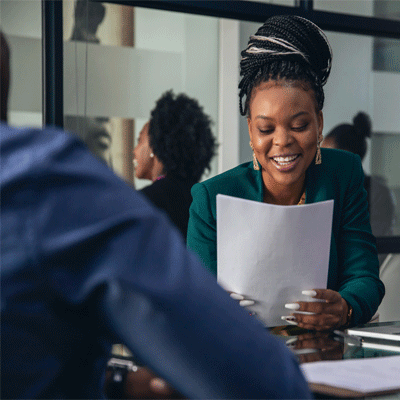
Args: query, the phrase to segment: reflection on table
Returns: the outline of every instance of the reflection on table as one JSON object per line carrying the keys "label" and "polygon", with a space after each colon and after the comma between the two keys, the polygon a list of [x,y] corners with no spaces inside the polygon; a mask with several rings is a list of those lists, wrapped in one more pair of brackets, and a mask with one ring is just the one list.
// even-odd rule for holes
{"label": "reflection on table", "polygon": [[[270,329],[270,332],[285,342],[290,349],[296,354],[300,363],[307,363],[319,361],[379,357],[384,357],[396,355],[400,355],[400,343],[393,345],[393,343],[386,345],[384,340],[379,343],[364,342],[360,343],[340,337],[330,332],[315,332],[302,329],[295,326],[279,326]],[[389,395],[369,397],[371,399],[375,398],[381,400],[388,399],[392,400],[396,399],[400,399],[400,391]],[[316,398],[331,398],[330,396],[314,393]]]}

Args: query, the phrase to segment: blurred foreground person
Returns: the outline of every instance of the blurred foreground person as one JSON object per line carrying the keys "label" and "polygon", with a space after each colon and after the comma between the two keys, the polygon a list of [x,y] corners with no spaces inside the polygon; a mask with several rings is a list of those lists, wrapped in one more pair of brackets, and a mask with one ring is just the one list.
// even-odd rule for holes
{"label": "blurred foreground person", "polygon": [[112,343],[123,343],[144,363],[187,398],[309,398],[310,394],[295,357],[281,341],[272,337],[260,324],[237,305],[217,284],[215,280],[186,248],[180,234],[165,217],[93,155],[80,139],[56,129],[16,129],[0,124],[1,176],[1,350],[1,398],[102,398],[106,366]]}

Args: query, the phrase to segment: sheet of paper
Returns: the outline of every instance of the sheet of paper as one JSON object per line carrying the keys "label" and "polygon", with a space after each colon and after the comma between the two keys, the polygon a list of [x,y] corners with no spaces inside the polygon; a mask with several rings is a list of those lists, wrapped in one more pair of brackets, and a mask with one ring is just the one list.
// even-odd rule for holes
{"label": "sheet of paper", "polygon": [[400,356],[391,356],[387,357],[339,360],[333,361],[324,361],[301,364],[301,368],[308,382],[311,383],[323,384],[335,387],[366,393],[376,392],[400,388]]}
{"label": "sheet of paper", "polygon": [[301,294],[302,290],[327,287],[333,208],[333,200],[301,206],[279,206],[222,195],[217,195],[217,243],[218,281],[225,289],[236,292],[256,301],[256,305],[249,307],[267,327],[284,325],[281,316],[290,314],[290,310],[284,308],[285,303],[310,299]]}

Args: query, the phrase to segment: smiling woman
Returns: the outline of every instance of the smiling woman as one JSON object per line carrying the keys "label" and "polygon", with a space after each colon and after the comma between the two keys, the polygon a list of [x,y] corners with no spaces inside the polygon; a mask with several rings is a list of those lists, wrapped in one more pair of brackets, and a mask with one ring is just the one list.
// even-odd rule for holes
{"label": "smiling woman", "polygon": [[[216,228],[216,195],[221,194],[279,205],[292,205],[317,202],[334,199],[334,209],[327,289],[317,288],[307,291],[311,297],[322,301],[299,302],[285,305],[294,313],[286,319],[302,328],[320,330],[333,329],[337,327],[353,325],[369,321],[376,311],[384,294],[384,287],[378,276],[378,261],[374,238],[371,233],[366,192],[363,188],[363,174],[360,160],[352,154],[336,150],[319,148],[322,139],[324,94],[323,88],[329,76],[332,56],[330,46],[324,33],[312,22],[298,16],[275,16],[267,20],[250,39],[247,47],[241,52],[240,112],[247,117],[250,145],[253,150],[253,162],[246,163],[193,187],[187,241],[189,247],[199,254],[204,263],[213,273],[217,273]],[[255,304],[253,300],[246,299],[245,305]],[[242,294],[235,294],[235,298],[243,301]]]}

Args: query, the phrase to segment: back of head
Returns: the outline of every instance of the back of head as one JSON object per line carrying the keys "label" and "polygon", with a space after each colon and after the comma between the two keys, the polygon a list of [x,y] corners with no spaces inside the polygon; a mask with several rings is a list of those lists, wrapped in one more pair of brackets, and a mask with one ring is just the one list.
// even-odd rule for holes
{"label": "back of head", "polygon": [[1,121],[7,122],[8,103],[8,99],[10,76],[10,51],[6,40],[4,35],[0,30],[0,45],[1,43],[0,52],[0,71],[1,79],[0,83],[1,87],[0,93],[1,97],[1,115],[0,117]]}
{"label": "back of head", "polygon": [[359,112],[353,119],[353,124],[340,124],[331,130],[326,137],[334,141],[335,147],[344,150],[349,151],[360,156],[363,160],[367,150],[367,145],[366,138],[371,136],[371,122],[369,116],[363,112]]}
{"label": "back of head", "polygon": [[[314,90],[317,107],[320,111],[323,107],[324,99],[323,87],[327,81],[331,68],[332,53],[325,35],[319,27],[307,19],[297,16],[282,15],[269,18],[258,30],[256,34],[250,37],[247,48],[243,50],[240,65],[240,74],[242,78],[239,84],[240,111],[242,115],[247,115],[249,107],[249,102],[253,88],[263,81],[278,80],[298,81],[304,83]],[[245,95],[246,99],[243,107],[242,100]]]}
{"label": "back of head", "polygon": [[215,153],[216,147],[215,139],[211,130],[211,121],[196,100],[190,98],[184,94],[174,95],[172,91],[168,91],[161,96],[151,114],[149,126],[149,135],[150,145],[154,153],[162,163],[166,173],[182,179],[188,180],[193,183],[198,182],[206,168],[210,169],[210,162]]}

